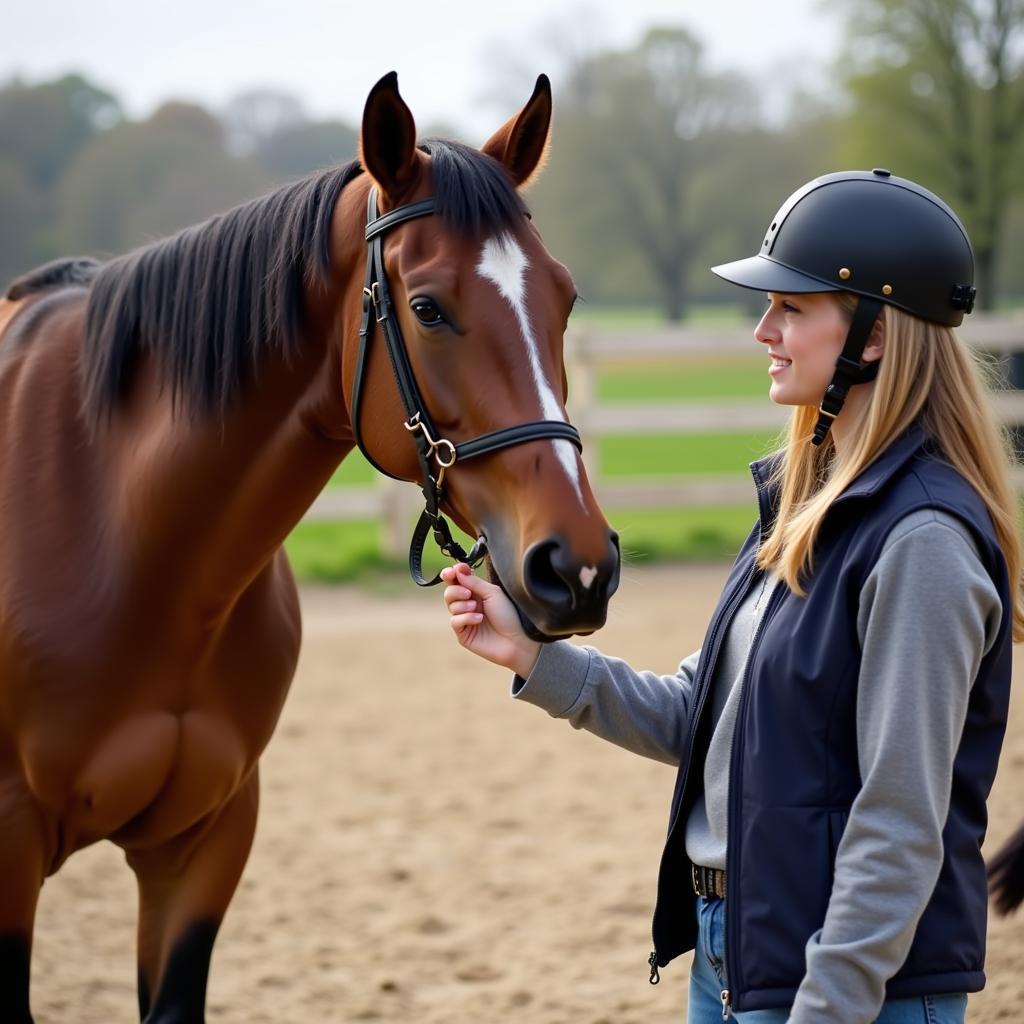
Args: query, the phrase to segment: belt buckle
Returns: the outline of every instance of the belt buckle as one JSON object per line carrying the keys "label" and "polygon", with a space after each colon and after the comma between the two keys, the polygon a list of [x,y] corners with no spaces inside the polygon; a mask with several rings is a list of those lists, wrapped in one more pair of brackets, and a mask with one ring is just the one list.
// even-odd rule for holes
{"label": "belt buckle", "polygon": [[[699,867],[691,862],[691,879],[695,894],[704,898],[725,898],[725,872],[718,869]],[[721,884],[718,882],[721,877]]]}

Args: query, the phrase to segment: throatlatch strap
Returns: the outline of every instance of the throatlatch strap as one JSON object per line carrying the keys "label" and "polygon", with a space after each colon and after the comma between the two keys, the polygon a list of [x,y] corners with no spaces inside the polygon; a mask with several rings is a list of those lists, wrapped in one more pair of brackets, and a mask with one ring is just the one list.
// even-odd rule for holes
{"label": "throatlatch strap", "polygon": [[871,332],[883,305],[881,301],[861,296],[854,312],[843,349],[837,361],[835,372],[819,407],[819,414],[811,443],[817,447],[823,443],[834,420],[841,410],[852,386],[875,379],[879,368],[878,361],[862,365],[861,358]]}

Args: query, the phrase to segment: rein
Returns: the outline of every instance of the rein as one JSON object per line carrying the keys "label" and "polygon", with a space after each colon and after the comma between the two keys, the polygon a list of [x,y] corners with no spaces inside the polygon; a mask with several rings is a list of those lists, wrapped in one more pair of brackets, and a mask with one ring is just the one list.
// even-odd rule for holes
{"label": "rein", "polygon": [[368,247],[359,348],[353,392],[351,420],[356,443],[367,461],[383,474],[395,477],[374,460],[363,443],[359,428],[361,397],[367,356],[375,324],[379,324],[407,418],[403,424],[415,440],[420,464],[425,505],[413,532],[409,554],[410,574],[418,586],[433,586],[441,580],[439,574],[428,580],[422,573],[422,557],[427,535],[432,532],[437,545],[446,556],[478,566],[487,553],[486,540],[481,534],[468,552],[457,542],[441,512],[444,476],[456,463],[512,446],[543,439],[568,439],[582,452],[581,435],[570,423],[552,420],[538,420],[500,429],[460,443],[439,436],[420,394],[395,311],[384,267],[382,239],[386,232],[407,221],[437,213],[433,198],[408,204],[382,215],[378,213],[376,189],[371,189],[368,199],[366,237]]}

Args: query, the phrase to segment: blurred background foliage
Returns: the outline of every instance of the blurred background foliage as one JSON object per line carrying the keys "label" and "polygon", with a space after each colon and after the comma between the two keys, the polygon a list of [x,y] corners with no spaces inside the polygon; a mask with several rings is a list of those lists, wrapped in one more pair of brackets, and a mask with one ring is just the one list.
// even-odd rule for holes
{"label": "blurred background foliage", "polygon": [[[678,25],[652,28],[631,48],[608,48],[578,19],[551,24],[532,47],[501,47],[488,59],[495,127],[521,105],[539,67],[557,73],[555,128],[547,166],[527,197],[550,250],[570,267],[585,301],[573,318],[633,332],[666,321],[736,322],[760,309],[764,297],[729,287],[708,272],[709,266],[757,251],[768,219],[794,189],[816,175],[840,168],[885,166],[942,194],[961,215],[976,245],[980,306],[1024,306],[1024,0],[851,0],[833,15],[844,22],[842,49],[812,87],[800,67],[729,69],[710,67],[699,34]],[[69,74],[52,82],[0,82],[0,283],[59,255],[112,256],[194,223],[289,180],[357,156],[358,125],[310,117],[299,98],[280,91],[253,88],[216,110],[170,99],[147,118],[131,119],[120,99],[79,75]],[[741,543],[754,513],[744,507],[609,509],[631,559],[727,557]],[[599,438],[601,477],[735,473],[773,444],[769,434],[702,437],[698,446],[678,436]],[[601,402],[745,400],[765,393],[764,369],[753,350],[749,361],[609,372],[597,383]],[[388,563],[377,521],[301,522],[287,544],[301,578],[348,579]],[[356,455],[342,463],[330,487],[361,486],[375,479],[371,467]],[[457,121],[466,98],[453,97],[449,124],[418,124],[422,136],[464,137]]]}
{"label": "blurred background foliage", "polygon": [[[830,95],[780,94],[754,70],[730,72],[708,68],[699,36],[682,27],[653,28],[631,49],[588,48],[550,58],[565,61],[549,165],[528,196],[550,249],[568,264],[590,306],[647,308],[674,322],[716,303],[735,304],[738,296],[707,272],[709,265],[755,251],[768,217],[796,185],[838,167],[886,166],[939,192],[960,212],[976,245],[982,304],[1014,305],[1024,298],[1019,268],[1024,254],[1024,0],[853,0],[843,8],[845,44],[829,73]],[[10,81],[0,87],[0,275],[5,280],[59,254],[114,255],[195,222],[292,178],[356,156],[357,126],[340,121],[310,119],[297,97],[268,90],[245,92],[219,111],[170,100],[144,120],[129,120],[118,98],[76,74],[47,83]],[[523,101],[517,90],[499,98],[506,113]],[[421,125],[422,134],[458,134],[458,127]]]}

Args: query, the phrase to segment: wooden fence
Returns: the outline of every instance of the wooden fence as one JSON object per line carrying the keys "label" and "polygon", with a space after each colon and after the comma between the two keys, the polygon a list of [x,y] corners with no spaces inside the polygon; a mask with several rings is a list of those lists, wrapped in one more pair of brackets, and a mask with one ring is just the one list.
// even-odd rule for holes
{"label": "wooden fence", "polygon": [[[570,382],[570,417],[583,436],[586,468],[599,502],[609,507],[656,507],[743,504],[753,500],[749,475],[668,476],[604,479],[599,462],[599,438],[609,435],[652,434],[693,435],[781,429],[789,412],[764,398],[753,401],[602,403],[598,397],[599,374],[609,366],[636,368],[678,366],[709,357],[750,355],[753,343],[750,328],[675,328],[635,331],[588,328],[574,330],[566,337],[566,359]],[[372,486],[329,489],[319,496],[307,514],[309,520],[379,519],[382,526],[382,545],[391,555],[405,553],[411,521],[421,504],[417,487],[381,477]],[[1024,351],[1024,317],[971,316],[960,331],[967,342],[980,349],[1006,356]],[[1024,390],[998,392],[992,397],[1003,423],[1024,425]],[[1024,474],[1018,482],[1024,491]]]}

